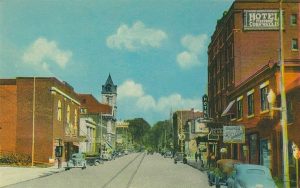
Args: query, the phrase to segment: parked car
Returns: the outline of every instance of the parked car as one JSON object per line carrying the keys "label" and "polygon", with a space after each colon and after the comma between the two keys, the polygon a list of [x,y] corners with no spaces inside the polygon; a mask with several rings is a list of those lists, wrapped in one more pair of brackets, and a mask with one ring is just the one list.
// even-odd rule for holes
{"label": "parked car", "polygon": [[176,152],[174,158],[174,163],[177,164],[177,162],[183,162],[181,163],[186,164],[187,163],[186,154],[185,154],[182,152]]}
{"label": "parked car", "polygon": [[217,166],[214,168],[212,168],[207,172],[209,185],[211,186],[215,185],[216,188],[222,187],[220,186],[222,185],[226,185],[227,183],[227,179],[232,173],[235,164],[240,164],[241,162],[237,160],[227,159],[222,159],[217,161]]}
{"label": "parked car", "polygon": [[101,155],[89,155],[91,156],[87,156],[86,159],[86,163],[91,166],[97,166],[104,163],[103,159],[99,156]]}
{"label": "parked car", "polygon": [[276,188],[276,184],[272,178],[270,170],[267,167],[259,165],[247,164],[236,164],[238,165],[234,165],[234,169],[232,174],[230,178],[228,178],[227,182],[228,188],[253,188],[251,187],[260,188]]}
{"label": "parked car", "polygon": [[71,158],[67,163],[67,167],[65,167],[65,170],[68,170],[72,168],[80,168],[85,169],[86,167],[86,162],[84,154],[80,153],[74,153]]}
{"label": "parked car", "polygon": [[168,151],[164,153],[164,158],[172,158],[173,156],[171,151]]}

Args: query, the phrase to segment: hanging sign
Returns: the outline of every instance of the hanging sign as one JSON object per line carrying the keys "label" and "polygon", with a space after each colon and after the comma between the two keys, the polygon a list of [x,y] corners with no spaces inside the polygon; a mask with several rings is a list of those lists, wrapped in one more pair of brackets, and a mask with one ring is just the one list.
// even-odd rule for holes
{"label": "hanging sign", "polygon": [[244,126],[223,126],[223,142],[226,143],[245,143],[245,130]]}

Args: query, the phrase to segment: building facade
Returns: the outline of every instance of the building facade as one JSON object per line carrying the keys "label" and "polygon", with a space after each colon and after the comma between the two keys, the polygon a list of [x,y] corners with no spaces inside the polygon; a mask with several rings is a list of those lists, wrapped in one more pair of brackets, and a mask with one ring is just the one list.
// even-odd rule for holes
{"label": "building facade", "polygon": [[15,79],[1,79],[0,84],[1,96],[0,100],[1,105],[0,116],[1,132],[0,130],[1,138],[0,143],[2,151],[23,154],[33,157],[34,163],[45,163],[54,162],[55,158],[55,150],[56,146],[63,146],[62,160],[68,160],[72,153],[78,152],[79,141],[78,137],[79,123],[79,109],[80,103],[77,95],[73,89],[68,83],[59,81],[55,78],[31,77],[19,77]]}
{"label": "building facade", "polygon": [[[236,114],[231,120],[233,124],[245,126],[245,143],[237,144],[233,144],[229,147],[231,158],[241,160],[248,163],[259,164],[270,168],[274,176],[280,177],[282,173],[282,168],[281,164],[283,160],[282,157],[282,131],[280,123],[280,112],[272,110],[268,101],[267,98],[271,90],[275,93],[276,99],[274,107],[280,107],[280,73],[279,66],[275,63],[269,63],[251,77],[236,87],[237,88],[229,93],[229,100],[234,102],[232,106],[232,112]],[[300,126],[299,128],[300,118],[296,115],[300,113],[300,64],[287,64],[285,70],[285,76],[287,103],[289,152],[289,158],[291,178],[295,180],[295,160],[293,156],[292,144],[300,145],[300,138],[298,132],[300,132]]]}
{"label": "building facade", "polygon": [[179,110],[173,113],[172,117],[173,127],[172,125],[173,133],[173,145],[174,151],[181,151],[179,152],[189,151],[189,147],[190,143],[188,142],[193,142],[190,136],[192,132],[192,125],[188,123],[188,122],[192,120],[193,121],[198,118],[203,117],[203,113],[202,112],[194,111],[194,109],[190,109],[192,110]]}
{"label": "building facade", "polygon": [[[107,129],[108,123],[104,117],[104,115],[110,113],[112,110],[111,106],[104,104],[100,103],[92,94],[79,94],[79,98],[81,103],[80,110],[80,120],[81,118],[80,130],[82,134],[82,141],[81,139],[82,146],[85,145],[95,145],[94,149],[92,152],[100,153],[104,150],[109,147],[106,140],[107,136]],[[92,140],[94,139],[89,139],[88,131],[86,130],[87,124],[90,125],[94,125],[95,127],[95,139],[93,144]]]}
{"label": "building facade", "polygon": [[80,128],[79,132],[80,142],[79,151],[83,153],[92,154],[98,152],[96,149],[96,129],[98,125],[96,123],[91,117],[80,117]]}
{"label": "building facade", "polygon": [[[271,111],[267,98],[271,88],[276,93],[277,99],[277,105],[280,106],[279,77],[279,68],[278,63],[280,48],[279,15],[280,1],[273,1],[239,0],[235,0],[229,10],[224,13],[222,18],[217,23],[216,28],[212,36],[208,49],[208,84],[209,114],[214,122],[221,122],[223,127],[230,125],[238,125],[245,128],[245,138],[243,142],[237,143],[224,143],[224,137],[218,144],[220,149],[224,147],[227,152],[225,153],[226,157],[241,160],[248,163],[259,164],[266,166],[270,168],[274,176],[282,177],[282,141],[280,121],[280,116],[278,112]],[[300,2],[296,0],[287,0],[282,2],[283,16],[283,24],[282,49],[285,66],[285,87],[294,89],[287,89],[287,94],[288,116],[291,117],[299,112],[299,97],[294,97],[300,92],[297,85],[299,78],[299,67],[300,63],[299,42],[300,33],[299,20]],[[299,131],[298,125],[299,121],[295,116],[293,122],[290,122],[288,128],[288,138],[291,144],[293,142],[299,145],[299,137],[294,134]],[[291,180],[295,180],[294,161],[290,154],[290,163]]]}
{"label": "building facade", "polygon": [[[233,89],[252,75],[270,61],[277,61],[279,48],[279,2],[266,0],[259,1],[255,0],[235,0],[229,10],[223,13],[223,17],[217,22],[216,29],[211,37],[211,41],[208,47],[208,87],[209,109],[210,117],[217,119],[221,119],[222,111],[226,108],[230,101],[227,100],[227,94]],[[282,3],[284,14],[284,29],[283,36],[284,58],[286,62],[299,62],[300,57],[299,52],[299,8],[299,1],[295,0],[287,0]]]}

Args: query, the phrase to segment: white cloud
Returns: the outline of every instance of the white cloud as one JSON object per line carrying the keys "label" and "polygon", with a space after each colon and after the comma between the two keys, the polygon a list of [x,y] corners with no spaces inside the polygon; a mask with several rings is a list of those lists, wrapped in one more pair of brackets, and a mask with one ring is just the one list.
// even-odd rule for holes
{"label": "white cloud", "polygon": [[177,55],[177,61],[180,67],[185,69],[195,66],[200,65],[200,62],[197,55],[196,54],[192,52],[184,51]]}
{"label": "white cloud", "polygon": [[181,40],[181,44],[185,47],[190,51],[198,54],[206,49],[206,42],[208,38],[206,34],[201,34],[197,36],[189,35],[184,36]]}
{"label": "white cloud", "polygon": [[155,100],[153,96],[150,95],[145,93],[142,85],[138,83],[136,83],[132,80],[128,80],[121,84],[118,90],[118,99],[120,102],[125,101],[129,101],[127,100],[131,99],[131,104],[133,104],[132,109],[134,110],[139,109],[145,112],[163,113],[167,114],[170,110],[171,109],[188,109],[195,108],[199,107],[201,103],[201,99],[199,98],[190,99],[186,98],[183,98],[180,94],[176,93],[172,94],[168,96],[163,96],[158,99],[159,100]]}
{"label": "white cloud", "polygon": [[118,87],[118,99],[121,99],[127,97],[142,97],[144,95],[144,91],[142,85],[140,84],[135,83],[133,80],[126,80],[123,84]]}
{"label": "white cloud", "polygon": [[180,52],[177,56],[177,62],[180,67],[185,69],[201,65],[201,63],[199,60],[199,55],[203,53],[206,53],[206,45],[208,38],[206,34],[201,34],[197,36],[189,35],[187,35],[182,38],[181,41],[182,46],[186,48],[186,50],[182,52]]}
{"label": "white cloud", "polygon": [[156,48],[160,47],[163,40],[167,38],[167,34],[163,31],[158,29],[148,28],[145,26],[143,22],[140,21],[136,21],[132,26],[133,27],[129,27],[125,24],[122,24],[117,30],[116,34],[114,34],[108,37],[106,41],[107,45],[109,48],[118,49],[126,49],[130,51],[136,51],[142,48],[147,47],[151,47]]}
{"label": "white cloud", "polygon": [[49,71],[49,67],[54,64],[54,65],[58,65],[60,68],[64,69],[70,60],[72,56],[72,52],[67,50],[62,50],[58,47],[57,42],[53,41],[48,41],[46,38],[40,37],[29,46],[25,51],[22,57],[23,62],[36,68],[39,68],[45,71]]}
{"label": "white cloud", "polygon": [[137,99],[136,105],[137,107],[142,109],[144,110],[148,110],[155,109],[156,107],[156,102],[154,98],[150,95],[144,95],[146,96],[142,96]]}

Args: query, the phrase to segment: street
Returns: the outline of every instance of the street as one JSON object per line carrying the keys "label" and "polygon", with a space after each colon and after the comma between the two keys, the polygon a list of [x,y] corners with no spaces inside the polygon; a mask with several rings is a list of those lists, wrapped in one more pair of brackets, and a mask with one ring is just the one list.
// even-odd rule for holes
{"label": "street", "polygon": [[114,188],[114,187],[123,188],[132,187],[130,188],[170,187],[168,186],[177,187],[199,187],[204,188],[208,187],[207,178],[206,174],[187,165],[181,163],[175,164],[173,163],[173,159],[167,158],[163,158],[160,154],[147,155],[144,153],[134,153],[103,164],[99,166],[88,166],[86,170],[77,169],[73,169],[45,177],[43,177],[28,181],[9,186],[6,187],[11,188],[27,188],[68,187],[76,188],[77,187],[91,187]]}

